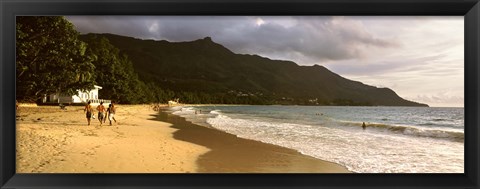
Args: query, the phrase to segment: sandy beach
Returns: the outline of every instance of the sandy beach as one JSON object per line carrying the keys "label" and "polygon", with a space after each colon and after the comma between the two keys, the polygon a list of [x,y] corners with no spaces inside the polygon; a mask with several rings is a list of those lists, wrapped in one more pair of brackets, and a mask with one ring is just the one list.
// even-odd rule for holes
{"label": "sandy beach", "polygon": [[349,171],[342,166],[303,155],[293,150],[255,141],[243,139],[220,131],[192,124],[179,117],[162,112],[158,113],[148,105],[118,105],[116,117],[117,121],[113,126],[108,126],[108,122],[101,127],[97,119],[92,120],[91,125],[87,127],[87,122],[81,106],[71,106],[62,111],[58,106],[33,106],[21,105],[17,119],[17,173],[343,173]]}
{"label": "sandy beach", "polygon": [[19,112],[19,120],[17,120],[17,173],[185,173],[197,171],[196,160],[199,155],[206,153],[208,149],[202,146],[174,139],[172,134],[177,130],[170,127],[170,124],[152,120],[156,113],[147,105],[138,105],[132,106],[118,105],[116,118],[118,122],[108,127],[108,121],[101,127],[97,119],[92,120],[91,125],[87,127],[87,122],[81,106],[75,106],[67,107],[67,110],[62,110],[58,107],[47,106],[29,107],[21,106]]}

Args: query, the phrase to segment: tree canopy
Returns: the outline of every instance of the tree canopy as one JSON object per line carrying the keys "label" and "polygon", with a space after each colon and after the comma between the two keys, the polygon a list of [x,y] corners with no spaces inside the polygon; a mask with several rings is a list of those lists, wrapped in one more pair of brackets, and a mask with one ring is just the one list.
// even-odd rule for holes
{"label": "tree canopy", "polygon": [[66,94],[75,94],[77,89],[84,90],[88,90],[92,89],[95,82],[94,66],[92,63],[92,58],[90,54],[86,53],[87,45],[78,39],[79,34],[74,28],[72,24],[63,17],[53,16],[19,16],[16,21],[16,71],[17,81],[16,85],[17,93],[17,99],[25,101],[34,101],[39,99],[45,94],[49,94],[58,92]]}
{"label": "tree canopy", "polygon": [[76,94],[77,90],[87,91],[93,89],[94,84],[104,87],[99,92],[100,98],[113,100],[118,103],[131,103],[166,102],[174,97],[173,92],[163,90],[152,82],[146,83],[139,79],[130,59],[104,37],[83,37],[75,30],[73,25],[63,17],[55,16],[19,16],[17,20],[16,30],[17,34],[16,44],[17,52],[16,56],[17,94],[17,100],[32,102],[40,99],[45,95],[60,93],[68,95]]}
{"label": "tree canopy", "polygon": [[126,55],[122,55],[118,49],[109,43],[108,39],[101,37],[100,38],[94,37],[89,38],[82,38],[82,40],[88,44],[87,48],[87,52],[93,55],[93,60],[92,62],[95,66],[96,83],[104,88],[98,92],[100,97],[106,99],[110,99],[120,103],[136,103],[145,102],[145,93],[142,94],[144,85],[138,78],[137,74],[134,72],[132,64]]}

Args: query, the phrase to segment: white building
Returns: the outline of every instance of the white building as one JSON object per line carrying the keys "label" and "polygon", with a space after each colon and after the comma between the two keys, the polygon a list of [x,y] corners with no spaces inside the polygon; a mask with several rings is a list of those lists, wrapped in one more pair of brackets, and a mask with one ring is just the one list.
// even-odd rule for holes
{"label": "white building", "polygon": [[49,95],[45,95],[45,96],[42,101],[44,103],[67,103],[65,104],[72,103],[85,103],[89,101],[94,104],[99,104],[97,103],[103,102],[109,104],[110,100],[99,99],[98,91],[103,88],[100,86],[94,85],[94,89],[84,92],[77,90],[77,94],[73,95],[74,96],[63,95],[58,93]]}

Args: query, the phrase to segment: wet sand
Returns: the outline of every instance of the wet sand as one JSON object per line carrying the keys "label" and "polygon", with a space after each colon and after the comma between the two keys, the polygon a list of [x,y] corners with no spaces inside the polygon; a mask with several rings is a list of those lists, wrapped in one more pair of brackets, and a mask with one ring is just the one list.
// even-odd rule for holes
{"label": "wet sand", "polygon": [[206,147],[210,149],[207,153],[200,155],[197,161],[198,172],[203,173],[348,173],[349,171],[343,166],[304,155],[294,150],[278,146],[241,138],[215,129],[193,124],[181,117],[163,112],[160,112],[156,119],[163,122],[172,123],[172,128],[179,129],[173,133],[174,138],[180,140],[185,141]]}

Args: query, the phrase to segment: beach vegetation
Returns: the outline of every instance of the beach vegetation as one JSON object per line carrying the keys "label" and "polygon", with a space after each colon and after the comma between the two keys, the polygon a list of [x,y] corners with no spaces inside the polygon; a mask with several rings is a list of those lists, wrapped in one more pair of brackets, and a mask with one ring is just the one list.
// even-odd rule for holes
{"label": "beach vegetation", "polygon": [[36,101],[45,95],[58,92],[71,95],[77,92],[77,90],[88,90],[92,88],[95,83],[95,75],[93,72],[95,67],[92,63],[92,55],[88,53],[86,44],[78,39],[79,34],[74,28],[74,26],[63,17],[41,16],[24,16],[16,18],[16,83],[17,99],[24,101]]}
{"label": "beach vegetation", "polygon": [[111,99],[118,103],[127,103],[131,104],[140,103],[146,101],[144,91],[146,88],[145,84],[138,79],[138,76],[133,69],[132,63],[125,54],[121,54],[118,49],[109,43],[108,39],[101,37],[94,37],[90,38],[81,38],[88,45],[87,52],[93,55],[93,63],[95,67],[94,73],[96,77],[96,83],[104,88],[98,92],[100,97],[107,99]]}

